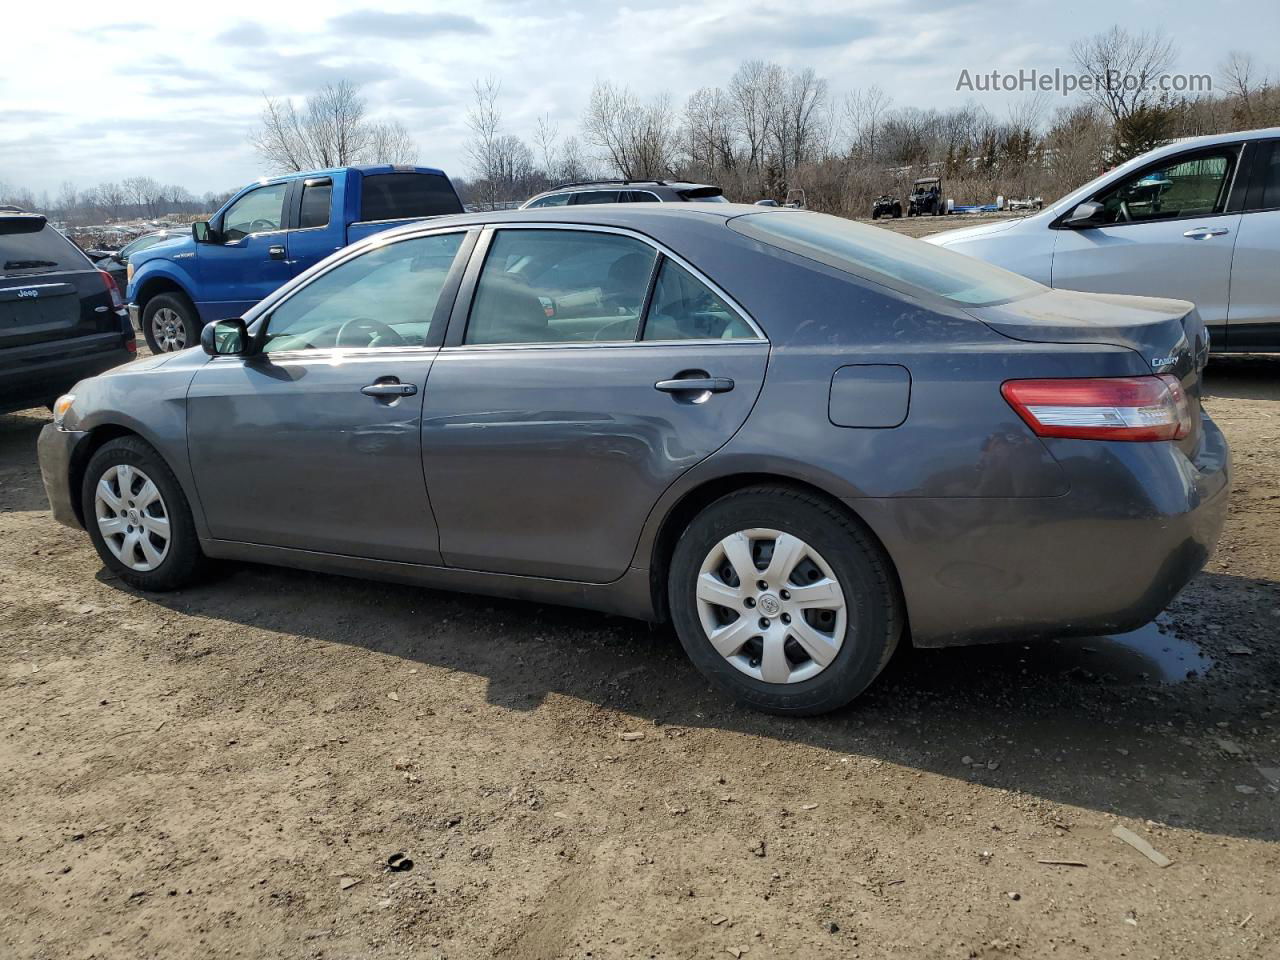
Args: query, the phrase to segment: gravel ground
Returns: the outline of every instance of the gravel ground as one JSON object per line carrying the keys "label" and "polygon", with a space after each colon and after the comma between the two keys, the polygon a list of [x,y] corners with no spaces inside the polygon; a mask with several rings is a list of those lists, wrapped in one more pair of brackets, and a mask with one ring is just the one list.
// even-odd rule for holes
{"label": "gravel ground", "polygon": [[[141,596],[105,573],[85,536],[49,519],[33,450],[43,411],[0,417],[0,799],[0,955],[9,958],[283,957],[546,958],[1045,957],[1273,958],[1280,954],[1280,454],[1280,360],[1224,360],[1210,365],[1208,407],[1229,435],[1238,465],[1231,514],[1219,554],[1154,625],[1124,637],[902,653],[854,707],[822,720],[773,719],[736,709],[701,683],[669,631],[595,614],[251,566],[226,566],[206,586],[166,596]],[[1173,862],[1163,869],[1111,833],[1126,826]],[[414,861],[407,871],[387,868],[394,853]]]}

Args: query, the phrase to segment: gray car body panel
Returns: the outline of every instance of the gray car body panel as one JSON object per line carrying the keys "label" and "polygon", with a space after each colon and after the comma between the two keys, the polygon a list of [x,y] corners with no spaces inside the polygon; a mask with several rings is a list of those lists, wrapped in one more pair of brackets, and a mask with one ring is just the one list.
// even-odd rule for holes
{"label": "gray car body panel", "polygon": [[[105,425],[136,430],[169,461],[190,499],[206,554],[583,606],[646,618],[664,616],[663,551],[671,545],[669,520],[708,491],[755,480],[797,481],[846,503],[880,541],[896,567],[916,645],[939,645],[1135,626],[1158,611],[1210,555],[1225,511],[1230,453],[1207,416],[1192,444],[1040,440],[999,394],[1007,378],[1150,375],[1152,358],[1171,347],[1191,383],[1201,362],[1189,344],[1166,342],[1198,323],[1186,304],[1112,298],[1106,303],[1128,317],[1110,326],[1100,313],[1087,334],[1052,319],[1099,309],[1064,292],[978,310],[906,293],[758,242],[725,227],[729,216],[807,216],[732,205],[628,204],[469,215],[433,221],[430,230],[510,222],[614,227],[652,238],[729,292],[769,342],[425,350],[422,398],[392,428],[395,463],[404,467],[406,437],[420,429],[426,500],[442,535],[409,524],[412,536],[378,555],[338,544],[331,515],[314,513],[307,478],[324,469],[323,494],[386,498],[375,480],[386,422],[369,432],[369,450],[345,432],[343,450],[301,418],[303,408],[259,406],[259,422],[233,418],[222,426],[220,456],[232,456],[237,438],[261,453],[273,437],[293,450],[298,497],[298,541],[266,543],[227,515],[253,488],[199,495],[206,479],[192,470],[210,451],[188,453],[189,390],[198,371],[223,362],[192,349],[143,370],[138,363],[84,383],[60,433],[86,436]],[[835,371],[854,365],[893,365],[910,373],[909,415],[895,427],[840,427],[828,417]],[[690,427],[667,394],[605,390],[604,357],[617,354],[617,376],[634,385],[690,367],[735,378],[742,388],[706,399],[707,422]],[[74,454],[58,455],[59,441],[41,439],[49,449],[51,499],[74,473]],[[245,315],[250,325],[326,265],[321,263]],[[555,361],[543,370],[534,358],[520,371],[500,361],[511,352]],[[342,430],[357,432],[376,423],[372,416],[342,413]],[[460,339],[452,324],[465,321],[465,284],[444,342]],[[378,523],[392,522],[400,506],[384,502]],[[429,231],[420,224],[379,238]],[[341,392],[319,407],[330,418]],[[330,261],[360,255],[359,244]],[[424,519],[413,495],[412,522]]]}

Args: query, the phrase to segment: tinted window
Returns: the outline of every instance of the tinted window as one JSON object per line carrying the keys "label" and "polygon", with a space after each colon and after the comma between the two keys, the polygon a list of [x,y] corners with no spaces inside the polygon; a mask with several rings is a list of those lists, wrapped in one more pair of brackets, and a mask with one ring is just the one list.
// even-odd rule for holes
{"label": "tinted window", "polygon": [[646,244],[631,238],[612,234],[561,230],[507,230],[496,233],[481,274],[466,334],[466,343],[478,344],[601,341],[632,341],[637,335],[639,319],[657,253]]}
{"label": "tinted window", "polygon": [[411,173],[366,175],[362,179],[361,220],[374,221],[443,215],[462,212],[462,207],[449,181],[443,175]]}
{"label": "tinted window", "polygon": [[317,348],[419,346],[425,342],[439,297],[462,240],[461,232],[400,241],[377,247],[325,273],[277,306],[268,321],[266,352]]}
{"label": "tinted window", "polygon": [[652,192],[633,190],[631,191],[622,191],[622,202],[660,202],[660,198]]}
{"label": "tinted window", "polygon": [[25,276],[60,270],[86,270],[91,268],[86,259],[72,243],[50,226],[45,226],[37,232],[6,232],[3,221],[0,221],[0,276]]}
{"label": "tinted window", "polygon": [[740,216],[728,221],[731,229],[750,237],[869,280],[895,286],[904,286],[964,305],[990,304],[1034,295],[1047,289],[1042,285],[979,260],[887,231],[829,215],[800,211],[781,211]]}
{"label": "tinted window", "polygon": [[234,241],[251,234],[279,230],[281,226],[284,200],[288,189],[288,183],[266,185],[255,189],[244,195],[231,206],[224,216],[222,230],[227,240]]}
{"label": "tinted window", "polygon": [[1116,223],[1166,219],[1222,212],[1225,207],[1235,155],[1233,150],[1214,154],[1201,154],[1191,158],[1175,159],[1167,165],[1146,169],[1128,178],[1095,199],[1104,206],[1101,223]]}
{"label": "tinted window", "polygon": [[530,208],[540,208],[567,205],[572,194],[557,194],[540,198],[529,205]]}
{"label": "tinted window", "polygon": [[304,184],[298,226],[302,229],[328,226],[332,191],[332,182],[327,180],[322,182],[308,182]]}
{"label": "tinted window", "polygon": [[597,190],[599,191],[585,191],[573,195],[572,203],[576,205],[584,204],[614,203],[619,202],[619,191]]}
{"label": "tinted window", "polygon": [[756,337],[755,332],[726,302],[679,264],[669,258],[664,260],[659,272],[645,325],[643,340],[712,339],[751,339]]}

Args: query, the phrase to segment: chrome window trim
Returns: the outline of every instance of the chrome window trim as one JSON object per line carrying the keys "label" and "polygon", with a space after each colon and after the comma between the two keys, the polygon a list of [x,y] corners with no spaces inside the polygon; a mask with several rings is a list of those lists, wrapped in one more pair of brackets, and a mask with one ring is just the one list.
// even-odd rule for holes
{"label": "chrome window trim", "polygon": [[[461,348],[473,349],[487,347],[515,348],[548,346],[557,347],[575,344],[605,346],[648,344],[744,343],[769,342],[768,337],[754,319],[739,303],[688,261],[654,238],[632,229],[605,225],[556,222],[532,222],[528,223],[498,223],[486,225],[485,230],[494,234],[507,230],[565,230],[579,232],[591,232],[619,235],[645,243],[659,253],[675,262],[724,301],[748,326],[757,335],[753,338],[717,339],[640,340],[634,337],[630,340],[596,341],[568,341],[521,344],[468,344],[446,345],[443,349],[455,350]],[[467,324],[469,325],[471,309],[474,304],[474,292],[471,301],[467,306]],[[486,261],[493,244],[489,243],[483,252]],[[484,262],[477,277],[477,285],[483,274]],[[642,327],[636,331],[639,337]]]}

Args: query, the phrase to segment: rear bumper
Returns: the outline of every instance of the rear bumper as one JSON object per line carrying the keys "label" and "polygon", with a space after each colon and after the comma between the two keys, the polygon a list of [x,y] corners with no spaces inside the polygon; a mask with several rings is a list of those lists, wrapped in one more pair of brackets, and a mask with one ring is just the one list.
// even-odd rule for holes
{"label": "rear bumper", "polygon": [[132,333],[111,332],[78,338],[0,350],[0,412],[7,412],[50,403],[80,380],[93,376],[135,359],[136,353],[128,349],[125,344],[133,340]]}
{"label": "rear bumper", "polygon": [[1205,415],[1202,442],[1193,461],[1172,445],[1053,441],[1048,445],[1072,481],[1069,493],[1055,498],[847,500],[880,537],[898,569],[915,646],[929,647],[1120,632],[1135,629],[1155,617],[1202,567],[1216,547],[1229,502],[1230,451],[1221,430]]}
{"label": "rear bumper", "polygon": [[63,524],[76,528],[81,528],[80,519],[76,512],[70,483],[71,469],[78,446],[90,435],[86,432],[66,431],[50,422],[43,427],[38,438],[37,449],[42,479],[54,519]]}

